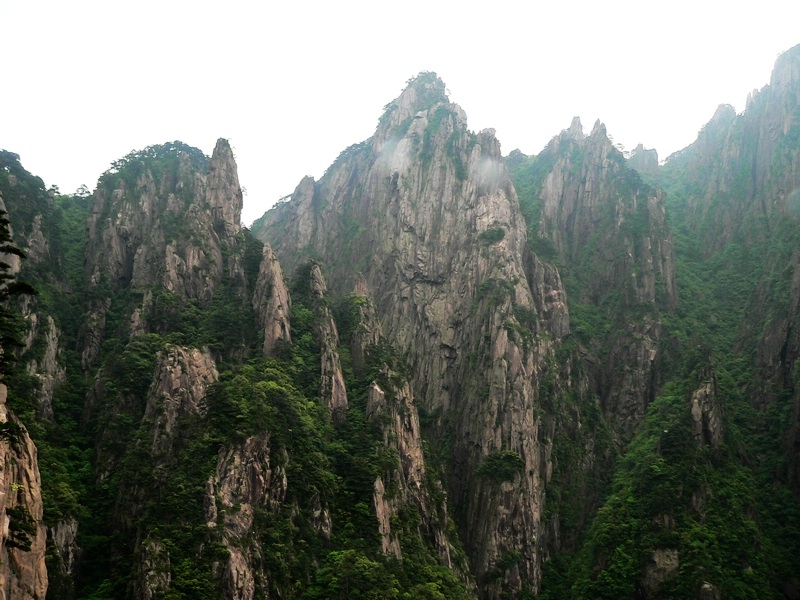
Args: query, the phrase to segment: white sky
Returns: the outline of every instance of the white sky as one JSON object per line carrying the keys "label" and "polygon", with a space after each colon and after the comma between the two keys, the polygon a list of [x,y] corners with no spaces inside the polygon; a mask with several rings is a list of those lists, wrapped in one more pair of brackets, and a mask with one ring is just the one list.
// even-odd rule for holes
{"label": "white sky", "polygon": [[450,99],[465,108],[471,130],[495,127],[505,155],[515,148],[534,155],[577,114],[588,131],[601,118],[615,141],[630,149],[640,142],[657,149],[661,158],[688,145],[722,102],[743,110],[748,92],[767,84],[776,56],[800,42],[800,1],[766,0],[750,3],[706,1],[495,1],[478,3],[425,0],[373,1],[137,0],[0,0],[0,37],[3,57],[0,79],[0,147],[21,154],[22,166],[68,193],[84,183],[93,189],[100,174],[128,151],[179,139],[210,154],[218,137],[229,138],[236,153],[241,182],[247,190],[243,219],[248,225],[280,197],[291,193],[304,174],[319,178],[341,150],[372,135],[383,106],[399,95],[408,79],[423,70],[436,71],[450,89]]}

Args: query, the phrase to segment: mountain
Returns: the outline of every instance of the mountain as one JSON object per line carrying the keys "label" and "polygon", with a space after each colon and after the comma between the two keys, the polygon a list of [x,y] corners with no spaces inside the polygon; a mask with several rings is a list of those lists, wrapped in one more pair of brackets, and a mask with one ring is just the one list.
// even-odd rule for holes
{"label": "mountain", "polygon": [[436,74],[420,73],[385,109],[373,137],[345,149],[320,179],[304,178],[290,196],[247,229],[241,226],[242,195],[232,148],[221,138],[210,157],[178,141],[149,147],[114,162],[91,194],[65,196],[48,189],[10,152],[0,152],[0,192],[8,218],[1,283],[3,381],[0,387],[1,598],[482,598],[800,598],[800,346],[799,189],[800,45],[779,57],[769,85],[753,95],[742,115],[723,105],[690,146],[659,164],[656,152],[639,147],[626,159],[598,121],[587,135],[577,118],[534,157],[514,151],[504,158],[493,129],[474,133]]}

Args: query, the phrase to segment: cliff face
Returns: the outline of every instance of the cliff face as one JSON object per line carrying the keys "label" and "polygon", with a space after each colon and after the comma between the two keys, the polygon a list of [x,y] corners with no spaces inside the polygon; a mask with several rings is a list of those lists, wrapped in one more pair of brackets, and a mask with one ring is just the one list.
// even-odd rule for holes
{"label": "cliff face", "polygon": [[124,549],[134,556],[131,572],[132,595],[138,599],[154,598],[166,593],[170,587],[173,556],[156,524],[166,515],[153,514],[150,497],[158,490],[165,488],[187,438],[187,431],[197,424],[206,411],[205,398],[207,387],[219,379],[214,362],[208,354],[196,349],[170,346],[158,356],[138,429],[141,434],[127,450],[128,455],[136,453],[141,464],[136,465],[136,476],[122,482],[116,504],[114,518],[120,531],[137,543]]}
{"label": "cliff face", "polygon": [[655,302],[657,291],[673,307],[677,300],[673,246],[670,233],[667,227],[663,194],[647,186],[627,167],[621,154],[613,147],[602,124],[596,123],[590,135],[585,137],[577,121],[571,128],[555,138],[537,160],[553,162],[553,166],[545,179],[540,193],[541,213],[537,235],[550,240],[561,258],[569,265],[581,269],[581,285],[577,301],[599,303],[613,291],[621,291],[623,303],[629,305]]}
{"label": "cliff face", "polygon": [[[226,275],[232,280],[243,280],[244,276],[239,256],[243,250],[238,240],[242,194],[232,153],[227,141],[220,138],[210,160],[195,149],[178,143],[155,146],[121,159],[102,177],[94,194],[91,211],[87,224],[86,273],[99,298],[92,303],[83,334],[82,364],[86,370],[99,353],[98,343],[103,339],[110,292],[128,289],[141,293],[154,289],[165,291],[181,303],[193,300],[208,305]],[[142,324],[142,317],[159,311],[146,295],[142,306],[128,316],[134,328],[145,332],[159,330],[159,315]]]}
{"label": "cliff face", "polygon": [[[673,310],[677,303],[673,241],[666,219],[664,194],[645,184],[610,141],[603,125],[598,122],[589,136],[584,135],[580,122],[576,117],[569,129],[562,131],[535,159],[516,154],[509,159],[516,180],[524,191],[523,206],[532,234],[531,245],[534,251],[556,260],[568,274],[567,287],[570,302],[583,305],[577,324],[573,316],[572,328],[594,355],[585,366],[592,373],[593,393],[600,398],[606,416],[623,439],[629,439],[644,417],[646,409],[656,392],[662,325],[657,312]],[[566,304],[566,295],[539,290],[536,297],[558,299],[555,307]],[[596,325],[605,320],[610,330],[604,331]],[[550,326],[559,332],[565,330],[556,323]]]}
{"label": "cliff face", "polygon": [[344,151],[319,181],[303,178],[291,199],[273,208],[257,225],[264,247],[240,226],[242,197],[231,148],[220,140],[211,158],[178,142],[131,153],[102,176],[93,197],[49,195],[12,154],[0,151],[0,196],[14,221],[13,240],[30,258],[3,257],[11,273],[30,276],[42,292],[13,306],[22,317],[18,367],[2,379],[11,392],[0,413],[0,598],[64,597],[292,599],[346,596],[357,589],[384,597],[520,598],[799,597],[800,515],[800,296],[798,48],[780,57],[770,84],[752,97],[743,115],[723,105],[693,145],[658,167],[656,154],[638,147],[627,162],[598,123],[587,137],[577,119],[534,158],[514,152],[504,160],[492,129],[474,133],[436,75],[423,72],[386,110],[373,137]]}
{"label": "cliff face", "polygon": [[335,419],[342,419],[348,405],[347,395],[338,348],[339,342],[337,327],[327,303],[327,285],[318,265],[313,265],[310,271],[309,300],[315,316],[314,334],[315,340],[320,349],[321,359],[321,367],[320,376],[321,382],[319,399],[321,403]]}
{"label": "cliff face", "polygon": [[[446,100],[443,83],[432,74],[422,74],[389,106],[372,138],[345,151],[319,182],[303,179],[291,200],[266,214],[261,233],[291,272],[304,255],[323,258],[327,275],[341,294],[359,278],[358,268],[376,306],[385,339],[409,356],[412,388],[418,403],[435,418],[437,436],[451,435],[449,489],[468,554],[478,578],[492,574],[483,594],[491,598],[505,591],[538,586],[540,564],[536,541],[542,500],[541,457],[536,416],[538,375],[551,344],[543,337],[532,337],[519,322],[522,314],[538,333],[548,326],[539,318],[522,261],[526,232],[515,194],[501,159],[499,145],[492,131],[469,133],[462,109]],[[477,475],[480,465],[504,455],[514,464],[501,482]],[[564,319],[555,327],[563,333]]]}
{"label": "cliff face", "polygon": [[[797,148],[800,118],[800,45],[784,53],[777,59],[769,84],[749,97],[745,112],[738,115],[729,107],[721,107],[699,135],[695,143],[669,159],[664,168],[670,191],[680,202],[676,207],[685,227],[699,239],[698,247],[716,266],[717,271],[740,279],[750,289],[737,291],[740,315],[733,338],[737,348],[752,348],[757,372],[749,386],[753,404],[763,411],[777,410],[782,398],[796,396],[796,366],[800,351],[798,316],[800,312],[800,282],[797,225],[800,220],[800,201],[796,190],[800,185],[800,153]],[[796,473],[800,458],[794,442],[796,429],[794,425],[789,428],[785,450],[790,463],[789,472]],[[800,494],[797,479],[793,474],[795,492]]]}
{"label": "cliff face", "polygon": [[[68,291],[70,286],[64,274],[67,258],[59,253],[63,248],[57,232],[53,198],[45,191],[43,182],[26,171],[19,162],[19,156],[0,150],[0,168],[3,172],[0,182],[0,211],[8,214],[11,222],[9,226],[13,244],[24,252],[25,260],[14,254],[3,254],[3,262],[9,264],[11,275],[17,275],[25,267],[26,273],[37,268],[41,277],[64,291]],[[43,307],[35,296],[26,296],[17,304],[24,323],[23,347],[20,352],[20,358],[27,373],[38,380],[35,392],[35,407],[39,417],[50,421],[54,418],[52,405],[54,394],[65,378],[63,334],[47,307]],[[8,207],[4,201],[4,193],[8,201]]]}
{"label": "cliff face", "polygon": [[646,149],[642,144],[638,144],[636,148],[631,152],[628,160],[628,164],[641,174],[656,175],[659,170],[659,161],[656,149]]}
{"label": "cliff face", "polygon": [[253,306],[257,316],[259,328],[264,332],[263,354],[268,357],[274,356],[282,344],[291,343],[291,330],[289,320],[289,315],[291,308],[291,303],[288,290],[285,284],[281,267],[269,244],[265,244],[253,298]]}
{"label": "cliff face", "polygon": [[43,511],[40,476],[37,459],[37,450],[26,430],[6,407],[7,390],[5,384],[0,384],[0,597],[4,600],[44,600],[48,584],[48,575],[45,565],[46,529],[42,521]]}
{"label": "cliff face", "polygon": [[[0,598],[44,598],[50,583],[64,572],[46,568],[45,555],[61,558],[59,552],[49,541],[57,527],[46,527],[44,520],[43,488],[39,467],[39,454],[31,436],[19,417],[40,432],[40,424],[30,422],[34,415],[50,428],[56,428],[53,400],[66,379],[64,334],[51,313],[48,303],[33,295],[19,296],[10,291],[17,282],[28,278],[33,270],[37,271],[38,279],[64,292],[71,289],[65,273],[69,258],[63,255],[62,240],[58,233],[53,197],[45,189],[42,180],[27,172],[13,153],[0,150],[0,210],[3,214],[3,246],[10,244],[22,251],[21,255],[0,253],[2,280],[0,284],[3,319],[0,353],[4,382],[0,386],[0,486],[0,510],[2,522],[0,529]],[[14,387],[9,401],[6,382]],[[21,380],[28,384],[20,389]]]}
{"label": "cliff face", "polygon": [[[442,565],[453,570],[474,589],[474,583],[469,575],[469,568],[448,531],[450,524],[447,500],[439,476],[430,474],[426,462],[418,411],[410,384],[402,374],[393,370],[384,362],[369,386],[364,414],[368,423],[375,423],[381,434],[384,449],[399,458],[392,467],[376,477],[373,484],[373,503],[383,555],[403,560],[401,537],[408,534],[399,527],[402,513],[415,511],[420,515],[419,534],[433,547]],[[368,363],[374,362],[374,357],[385,343],[376,309],[363,280],[358,280],[351,296],[355,307],[350,349],[354,367],[358,371],[363,372]]]}
{"label": "cliff face", "polygon": [[284,501],[288,484],[285,469],[271,464],[270,433],[263,433],[248,438],[240,444],[220,451],[215,472],[206,485],[205,509],[208,528],[221,529],[222,544],[229,555],[227,561],[221,561],[215,567],[228,597],[238,600],[252,600],[256,589],[269,590],[269,576],[263,565],[263,553],[260,545],[253,540],[254,520],[254,510],[277,511]]}
{"label": "cliff face", "polygon": [[769,84],[749,97],[745,111],[738,116],[730,105],[720,106],[709,123],[701,131],[696,142],[668,159],[664,169],[668,177],[679,176],[695,230],[714,230],[714,235],[705,236],[704,249],[708,252],[718,251],[737,236],[754,242],[763,226],[762,219],[773,224],[786,217],[797,216],[791,197],[800,176],[800,166],[795,144],[800,120],[798,105],[800,95],[800,45],[782,54],[777,60]]}

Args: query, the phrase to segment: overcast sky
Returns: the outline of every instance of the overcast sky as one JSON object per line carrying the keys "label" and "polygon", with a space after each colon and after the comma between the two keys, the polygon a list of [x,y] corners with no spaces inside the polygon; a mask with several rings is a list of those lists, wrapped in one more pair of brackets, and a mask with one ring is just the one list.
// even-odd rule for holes
{"label": "overcast sky", "polygon": [[407,80],[422,70],[435,71],[446,82],[451,100],[465,108],[471,130],[495,127],[505,155],[515,148],[534,155],[577,114],[588,131],[598,117],[616,142],[631,150],[638,142],[657,149],[661,158],[690,144],[721,102],[743,111],[748,92],[767,84],[776,55],[800,42],[800,1],[759,0],[742,9],[732,2],[691,1],[571,2],[440,2],[433,0],[307,2],[295,1],[71,0],[0,0],[3,60],[0,81],[0,147],[20,154],[24,167],[67,193],[86,183],[92,190],[100,174],[115,160],[135,149],[179,139],[210,154],[218,137],[231,139],[246,195],[243,221],[249,224],[279,198],[291,193],[304,174],[319,177],[342,149],[371,136],[384,107],[401,92]]}

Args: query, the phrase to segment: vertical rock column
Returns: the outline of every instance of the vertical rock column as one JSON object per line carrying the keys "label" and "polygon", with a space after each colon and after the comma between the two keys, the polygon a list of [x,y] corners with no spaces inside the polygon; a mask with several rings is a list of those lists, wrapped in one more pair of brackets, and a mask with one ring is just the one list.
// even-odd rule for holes
{"label": "vertical rock column", "polygon": [[257,317],[259,327],[264,333],[263,354],[267,357],[273,357],[281,344],[291,343],[291,331],[289,317],[291,310],[291,300],[283,275],[281,267],[269,244],[264,243],[263,254],[253,299],[253,307]]}
{"label": "vertical rock column", "polygon": [[319,265],[314,265],[311,270],[310,292],[312,309],[315,314],[314,336],[321,352],[321,380],[320,399],[336,420],[338,413],[346,411],[348,404],[347,394],[339,355],[337,349],[339,342],[338,332],[331,312],[326,303],[327,286]]}

